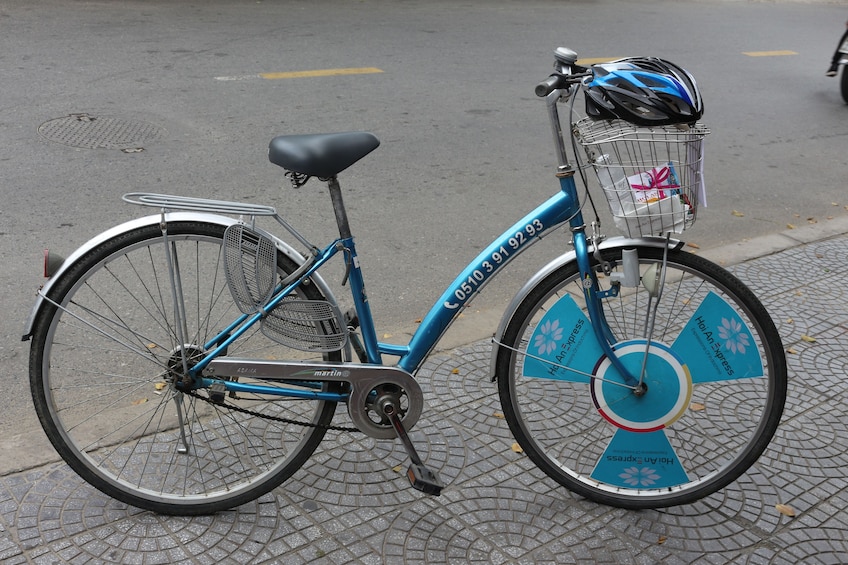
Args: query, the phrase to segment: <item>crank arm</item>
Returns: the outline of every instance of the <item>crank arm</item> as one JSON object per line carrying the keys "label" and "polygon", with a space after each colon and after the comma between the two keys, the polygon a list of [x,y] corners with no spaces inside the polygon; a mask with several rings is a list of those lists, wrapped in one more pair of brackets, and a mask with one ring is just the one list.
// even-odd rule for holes
{"label": "crank arm", "polygon": [[429,469],[424,465],[413,445],[404,427],[393,401],[387,400],[382,402],[380,408],[389,420],[403,445],[410,459],[411,464],[407,471],[407,476],[413,488],[430,495],[439,496],[445,485],[441,481],[436,472]]}

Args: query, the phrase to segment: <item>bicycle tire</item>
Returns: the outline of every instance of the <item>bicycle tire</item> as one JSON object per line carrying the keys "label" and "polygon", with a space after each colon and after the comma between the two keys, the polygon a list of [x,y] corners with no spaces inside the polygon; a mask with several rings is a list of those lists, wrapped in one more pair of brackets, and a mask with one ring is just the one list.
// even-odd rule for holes
{"label": "bicycle tire", "polygon": [[[321,441],[334,414],[335,402],[240,395],[209,403],[210,392],[198,391],[194,397],[177,390],[168,369],[179,357],[169,277],[160,225],[135,228],[95,247],[60,276],[35,322],[30,357],[30,386],[38,418],[57,452],[83,479],[101,491],[130,505],[160,513],[184,515],[208,514],[243,504],[271,491],[303,465]],[[187,345],[200,351],[203,343],[239,315],[224,278],[222,245],[225,226],[204,222],[169,222],[168,238],[177,262],[185,300]],[[291,358],[292,352],[255,330],[232,343],[227,354],[260,358]],[[324,299],[316,285],[302,284],[297,292],[305,299]],[[295,270],[294,262],[278,251],[278,270],[280,277]],[[235,409],[239,407],[283,420],[259,418]],[[340,355],[335,351],[322,357],[339,361]],[[185,441],[180,432],[179,410],[183,417]],[[284,420],[305,421],[309,426],[290,423]]]}
{"label": "bicycle tire", "polygon": [[[727,486],[749,468],[763,452],[778,427],[786,397],[787,373],[782,342],[771,318],[754,294],[730,272],[700,257],[681,251],[668,251],[665,285],[659,303],[651,346],[646,348],[644,316],[648,291],[642,283],[604,300],[604,314],[616,341],[614,348],[630,371],[638,375],[647,349],[647,391],[641,398],[622,386],[623,380],[601,352],[586,313],[580,274],[575,262],[568,263],[543,278],[522,300],[504,333],[496,358],[496,376],[504,415],[517,442],[533,462],[557,483],[594,502],[630,509],[658,508],[694,502]],[[663,249],[638,247],[640,278],[646,279],[646,268],[663,263]],[[622,249],[606,249],[601,256],[615,272],[621,270]],[[601,276],[602,288],[609,288],[610,276]]]}

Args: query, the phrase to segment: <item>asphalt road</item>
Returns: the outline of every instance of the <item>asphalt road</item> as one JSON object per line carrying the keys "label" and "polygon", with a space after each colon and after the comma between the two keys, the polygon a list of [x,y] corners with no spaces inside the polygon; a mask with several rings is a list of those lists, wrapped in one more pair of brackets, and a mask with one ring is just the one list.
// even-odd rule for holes
{"label": "asphalt road", "polygon": [[[148,212],[122,203],[120,195],[133,190],[269,203],[318,241],[335,235],[326,190],[314,181],[296,192],[266,158],[267,142],[277,134],[357,130],[373,130],[383,146],[341,176],[380,334],[399,335],[419,318],[469,259],[517,218],[557,190],[545,105],[533,95],[533,86],[550,72],[553,48],[565,44],[590,59],[651,54],[674,60],[694,72],[704,93],[709,136],[706,169],[709,205],[685,239],[707,249],[846,214],[848,109],[825,70],[848,15],[848,2],[645,1],[388,1],[113,1],[5,0],[0,6],[0,215],[1,290],[0,355],[5,402],[0,414],[0,449],[32,446],[27,457],[1,457],[0,470],[25,467],[49,453],[30,404],[27,380],[28,344],[19,341],[40,277],[43,247],[65,254],[112,225]],[[50,139],[51,122],[75,114],[150,127],[146,138],[129,151],[77,147]],[[482,322],[468,341],[494,331],[494,319],[484,314],[501,310],[528,275],[564,249],[564,237],[551,237],[514,263],[472,306]],[[382,72],[310,76],[261,74],[372,67]]]}

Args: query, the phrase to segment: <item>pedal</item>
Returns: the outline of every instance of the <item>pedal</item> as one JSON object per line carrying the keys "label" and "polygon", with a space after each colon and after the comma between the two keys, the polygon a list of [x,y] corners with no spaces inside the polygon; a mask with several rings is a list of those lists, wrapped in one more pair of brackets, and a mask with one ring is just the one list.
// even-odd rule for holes
{"label": "pedal", "polygon": [[435,472],[428,469],[422,464],[420,465],[412,464],[407,471],[407,475],[412,487],[428,495],[439,496],[445,485],[440,480],[438,476]]}
{"label": "pedal", "polygon": [[224,404],[225,395],[226,393],[226,388],[224,384],[219,382],[220,383],[213,383],[209,388],[209,397],[212,402],[218,404]]}
{"label": "pedal", "polygon": [[401,441],[412,463],[407,471],[407,476],[413,488],[430,495],[439,496],[445,485],[441,482],[436,473],[428,469],[423,463],[413,445],[405,429],[394,404],[390,399],[382,399],[381,404],[382,410],[392,424],[397,436]]}

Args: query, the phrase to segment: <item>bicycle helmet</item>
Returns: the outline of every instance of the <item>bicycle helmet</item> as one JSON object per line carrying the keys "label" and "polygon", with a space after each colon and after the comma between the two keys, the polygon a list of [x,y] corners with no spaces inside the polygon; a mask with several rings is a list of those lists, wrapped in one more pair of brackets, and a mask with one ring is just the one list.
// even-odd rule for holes
{"label": "bicycle helmet", "polygon": [[694,79],[685,69],[671,62],[656,57],[635,57],[592,66],[594,76],[586,87],[586,113],[593,119],[621,119],[642,126],[665,125],[696,122],[702,115],[704,110],[702,98]]}

